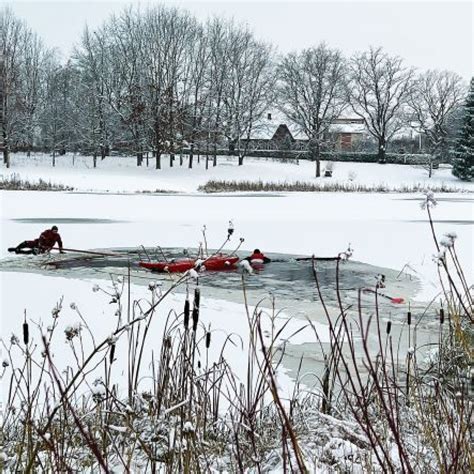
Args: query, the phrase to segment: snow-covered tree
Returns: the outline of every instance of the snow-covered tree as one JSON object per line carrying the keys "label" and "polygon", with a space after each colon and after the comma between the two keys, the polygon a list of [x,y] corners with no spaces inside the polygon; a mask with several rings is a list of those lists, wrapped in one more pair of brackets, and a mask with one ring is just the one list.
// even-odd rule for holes
{"label": "snow-covered tree", "polygon": [[105,45],[104,67],[107,72],[103,78],[103,86],[108,105],[118,120],[117,139],[121,146],[132,150],[137,158],[137,165],[141,166],[143,161],[144,153],[147,149],[145,80],[144,69],[147,60],[144,49],[144,22],[142,16],[136,11],[131,8],[126,8],[120,15],[111,17],[95,34]]}
{"label": "snow-covered tree", "polygon": [[378,159],[380,163],[384,163],[387,143],[406,123],[406,118],[403,113],[412,89],[414,70],[404,67],[402,58],[395,56],[389,56],[380,48],[370,48],[370,50],[356,55],[349,61],[350,73],[350,81],[348,89],[348,94],[354,113],[364,119],[368,131],[378,142]]}
{"label": "snow-covered tree", "polygon": [[[44,148],[52,152],[52,165],[55,166],[56,162],[56,155],[65,153],[69,149],[73,148],[77,142],[84,143],[77,135],[78,131],[77,124],[78,122],[75,95],[79,90],[77,73],[69,62],[66,66],[59,65],[56,61],[52,60],[47,63],[45,73],[45,92],[44,101],[39,120],[39,125],[41,128],[41,137]],[[87,95],[82,98],[81,105],[82,103],[81,114],[87,110],[86,98],[87,100]]]}
{"label": "snow-covered tree", "polygon": [[222,124],[225,136],[238,154],[238,164],[242,165],[246,154],[254,126],[265,114],[273,100],[275,78],[272,54],[272,48],[267,44],[257,41],[246,27],[237,27],[233,26],[227,37],[228,44],[227,49],[227,62],[221,66],[226,68],[225,86],[223,92],[223,107]]}
{"label": "snow-covered tree", "polygon": [[453,161],[453,175],[465,181],[472,181],[474,177],[474,77],[471,80],[467,99],[463,108],[464,113],[462,125],[452,151]]}
{"label": "snow-covered tree", "polygon": [[[103,31],[92,32],[86,27],[83,33],[80,45],[76,50],[74,56],[74,63],[79,74],[78,90],[75,96],[78,100],[77,107],[78,115],[77,131],[80,135],[85,149],[93,155],[95,167],[97,155],[103,159],[108,155],[111,146],[113,130],[117,124],[112,119],[112,111],[107,101],[106,88],[106,81],[108,74],[107,42]],[[79,113],[82,106],[83,113]]]}
{"label": "snow-covered tree", "polygon": [[428,149],[430,157],[427,166],[430,178],[432,174],[433,162],[439,161],[442,155],[447,153],[449,121],[453,113],[463,100],[465,88],[462,78],[457,74],[447,71],[434,71],[430,70],[418,76],[414,82],[409,98],[409,107],[411,112],[410,119],[412,126],[420,133],[427,137]]}
{"label": "snow-covered tree", "polygon": [[189,39],[190,43],[189,54],[183,72],[182,90],[181,119],[181,133],[182,143],[189,143],[189,159],[188,166],[192,169],[196,144],[200,144],[200,138],[204,135],[209,135],[211,128],[209,121],[206,122],[204,118],[209,115],[210,103],[209,83],[208,70],[211,68],[210,63],[210,58],[209,37],[206,30],[200,25],[195,25],[193,32]]}
{"label": "snow-covered tree", "polygon": [[196,20],[187,13],[174,8],[159,7],[148,10],[144,20],[144,37],[145,65],[144,69],[148,127],[151,133],[153,146],[156,157],[156,167],[161,168],[161,153],[168,153],[170,157],[170,165],[172,166],[177,144],[177,137],[181,128],[179,123],[182,119],[182,105],[185,101],[183,96],[187,89],[190,78],[189,59],[192,48],[192,42],[195,38]]}
{"label": "snow-covered tree", "polygon": [[316,177],[320,177],[320,151],[328,135],[329,128],[335,119],[339,117],[347,106],[346,87],[346,65],[340,51],[332,49],[323,43],[317,47],[304,50],[300,53],[289,53],[281,62],[279,69],[279,107],[291,122],[295,123],[307,137],[312,158],[316,161]]}
{"label": "snow-covered tree", "polygon": [[21,77],[20,72],[28,30],[25,23],[15,18],[10,9],[2,8],[0,12],[0,86],[2,101],[0,123],[1,128],[0,133],[2,143],[4,164],[10,168],[10,151],[15,139],[15,133],[18,137],[19,127],[21,119],[21,109],[20,105],[21,99]]}

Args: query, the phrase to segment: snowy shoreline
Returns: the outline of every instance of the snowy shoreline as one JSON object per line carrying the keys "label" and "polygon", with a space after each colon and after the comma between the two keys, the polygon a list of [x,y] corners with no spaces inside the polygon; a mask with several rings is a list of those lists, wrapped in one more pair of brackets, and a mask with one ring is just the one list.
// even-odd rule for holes
{"label": "snowy shoreline", "polygon": [[[302,160],[297,163],[268,158],[246,158],[243,166],[238,166],[236,157],[219,157],[217,166],[206,170],[204,161],[194,164],[193,169],[188,169],[186,159],[182,167],[177,165],[170,167],[167,160],[163,160],[162,169],[156,170],[151,159],[149,167],[145,166],[137,167],[135,157],[110,157],[98,162],[97,168],[92,168],[91,157],[66,155],[58,157],[55,168],[51,166],[49,155],[40,154],[29,156],[15,153],[12,157],[12,168],[0,170],[0,178],[7,179],[14,175],[22,180],[35,181],[41,179],[55,184],[72,187],[76,192],[139,193],[193,193],[210,181],[221,181],[225,180],[288,184],[301,182],[322,187],[329,185],[334,186],[363,186],[372,188],[383,187],[396,190],[401,189],[430,187],[452,189],[458,192],[474,192],[473,183],[463,182],[452,176],[450,167],[445,165],[436,170],[432,178],[428,178],[426,170],[419,166],[388,164],[341,162],[332,164],[332,178],[314,178],[314,162]],[[328,162],[322,161],[321,166],[323,171]]]}

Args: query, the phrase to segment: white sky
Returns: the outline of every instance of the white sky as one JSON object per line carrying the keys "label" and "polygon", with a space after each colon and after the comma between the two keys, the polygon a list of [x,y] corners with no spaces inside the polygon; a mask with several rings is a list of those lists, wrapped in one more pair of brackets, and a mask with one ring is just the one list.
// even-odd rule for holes
{"label": "white sky", "polygon": [[384,47],[387,52],[403,57],[408,64],[423,69],[435,68],[453,70],[468,80],[473,74],[473,3],[469,1],[391,1],[387,0],[371,1],[347,0],[291,2],[259,1],[238,1],[222,0],[218,2],[188,1],[132,1],[113,0],[91,1],[64,0],[58,1],[30,0],[0,0],[0,4],[8,4],[16,15],[26,20],[32,29],[38,32],[48,46],[57,47],[67,55],[78,40],[85,23],[93,28],[99,26],[111,13],[119,11],[127,4],[138,4],[144,8],[151,3],[163,3],[182,6],[202,20],[211,15],[223,16],[247,23],[259,38],[272,43],[282,52],[309,47],[325,40],[330,46],[339,48],[347,55],[366,49],[371,45]]}

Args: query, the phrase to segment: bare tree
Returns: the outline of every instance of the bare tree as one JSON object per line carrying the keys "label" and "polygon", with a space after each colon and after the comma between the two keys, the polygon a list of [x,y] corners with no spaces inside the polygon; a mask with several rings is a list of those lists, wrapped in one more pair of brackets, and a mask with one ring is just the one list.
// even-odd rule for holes
{"label": "bare tree", "polygon": [[227,82],[227,76],[229,71],[228,62],[228,55],[230,44],[229,38],[233,27],[231,23],[215,18],[207,23],[206,33],[208,37],[210,54],[209,63],[207,70],[209,86],[205,114],[205,126],[208,131],[208,138],[212,147],[213,166],[217,166],[217,149],[223,136],[223,132],[224,128],[223,124],[224,104],[225,91]]}
{"label": "bare tree", "polygon": [[[0,152],[4,155],[6,146],[5,139],[5,103],[5,99],[6,95],[5,88],[5,83],[4,79],[5,75],[5,58],[3,50],[0,50]],[[8,160],[5,156],[3,161],[8,162]]]}
{"label": "bare tree", "polygon": [[51,53],[45,49],[41,41],[37,35],[26,29],[24,36],[23,59],[20,65],[20,82],[19,86],[20,90],[17,105],[19,109],[20,121],[16,129],[17,143],[21,144],[26,149],[29,156],[35,140],[35,131],[39,123],[39,113],[41,109],[45,81],[44,80],[45,63]]}
{"label": "bare tree", "polygon": [[211,105],[209,101],[210,96],[209,91],[210,84],[207,75],[209,59],[210,59],[209,38],[204,29],[200,25],[196,25],[189,38],[190,46],[187,60],[183,68],[182,81],[183,92],[181,129],[182,127],[182,136],[189,144],[189,156],[188,167],[192,169],[196,144],[205,132],[204,118]]}
{"label": "bare tree", "polygon": [[[75,94],[79,93],[77,73],[70,63],[62,66],[53,58],[45,64],[45,86],[44,97],[39,122],[42,132],[42,140],[46,148],[50,150],[52,154],[52,166],[56,165],[56,155],[65,153],[80,132],[77,127],[78,121],[75,117],[76,108],[75,99]],[[82,109],[81,114],[86,114],[89,109],[89,104],[87,104],[88,95],[83,95],[81,102]],[[85,143],[84,137],[81,137],[81,143]]]}
{"label": "bare tree", "polygon": [[131,144],[137,159],[137,166],[141,166],[143,161],[144,153],[147,144],[146,125],[146,91],[144,71],[145,57],[143,31],[143,19],[133,8],[128,8],[118,16],[112,16],[97,33],[103,41],[107,42],[106,46],[107,53],[105,57],[107,74],[105,75],[103,84],[108,104],[119,119],[122,133],[121,140],[123,145]]}
{"label": "bare tree", "polygon": [[107,42],[103,30],[93,33],[86,27],[83,34],[80,48],[76,49],[74,61],[80,75],[80,83],[76,85],[82,90],[78,97],[82,97],[83,105],[87,105],[86,114],[79,114],[79,118],[85,118],[78,123],[80,132],[87,143],[87,147],[93,155],[95,168],[98,153],[103,161],[110,151],[111,127],[111,112],[106,93],[106,79],[109,74],[107,56]]}
{"label": "bare tree", "polygon": [[300,53],[291,53],[282,59],[279,69],[279,107],[291,122],[295,123],[308,138],[308,144],[312,157],[316,162],[316,177],[320,177],[320,157],[321,147],[327,139],[329,128],[335,119],[339,117],[347,105],[345,76],[346,72],[345,61],[340,52],[329,48],[324,44],[320,44],[317,48],[306,49]]}
{"label": "bare tree", "polygon": [[384,163],[387,143],[406,123],[403,112],[411,91],[414,73],[413,69],[404,67],[402,59],[396,56],[390,56],[383,52],[382,48],[372,48],[367,52],[355,55],[349,63],[350,69],[350,81],[348,89],[349,100],[355,113],[365,120],[368,131],[378,142],[378,159],[380,163]]}
{"label": "bare tree", "polygon": [[274,67],[271,47],[264,43],[256,41],[250,31],[242,27],[232,29],[228,37],[227,64],[223,65],[227,70],[223,99],[224,111],[223,121],[224,133],[238,154],[238,164],[242,165],[247,152],[253,128],[267,110],[272,102],[275,82]]}
{"label": "bare tree", "polygon": [[430,177],[432,176],[433,162],[439,159],[442,153],[446,153],[449,122],[454,111],[462,104],[466,89],[463,79],[454,72],[430,70],[418,76],[415,81],[409,99],[409,106],[411,113],[411,124],[418,132],[423,134],[427,137],[430,157],[426,166]]}
{"label": "bare tree", "polygon": [[149,104],[149,114],[150,118],[149,127],[152,133],[154,147],[156,155],[156,167],[161,168],[160,156],[164,151],[170,155],[170,166],[173,166],[174,156],[179,134],[182,111],[182,105],[185,100],[183,96],[186,91],[189,78],[189,72],[187,68],[191,42],[196,26],[196,22],[190,15],[175,8],[158,7],[149,10],[145,18],[144,32],[145,36],[146,65],[145,72],[147,97]]}
{"label": "bare tree", "polygon": [[26,27],[23,22],[16,19],[10,10],[5,8],[0,11],[0,52],[2,59],[2,65],[0,78],[2,94],[2,105],[1,110],[2,114],[0,122],[2,128],[0,132],[2,139],[3,156],[6,167],[10,168],[10,151],[12,139],[12,135],[18,125],[19,117],[17,102],[19,98],[20,84],[20,63],[22,59],[24,44],[24,38]]}

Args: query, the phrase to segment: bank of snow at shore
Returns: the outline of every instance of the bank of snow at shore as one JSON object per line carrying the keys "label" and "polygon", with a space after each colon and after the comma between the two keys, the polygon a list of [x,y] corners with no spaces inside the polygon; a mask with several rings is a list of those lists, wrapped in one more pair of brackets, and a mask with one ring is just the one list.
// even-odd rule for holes
{"label": "bank of snow at shore", "polygon": [[[160,191],[193,192],[210,180],[242,181],[284,183],[302,182],[312,184],[328,185],[337,184],[345,185],[382,186],[392,189],[401,189],[407,187],[443,187],[474,191],[474,184],[460,181],[451,174],[451,169],[445,166],[435,171],[433,177],[429,179],[427,170],[420,166],[370,163],[338,162],[330,163],[333,167],[332,178],[315,178],[315,163],[305,160],[284,161],[268,158],[246,158],[243,166],[238,166],[237,157],[218,157],[218,165],[205,170],[205,159],[198,164],[196,158],[192,169],[188,168],[186,158],[182,167],[177,159],[173,167],[169,167],[169,160],[163,157],[162,162],[162,169],[155,169],[155,160],[150,159],[148,168],[145,163],[140,167],[136,167],[136,157],[107,157],[104,161],[97,160],[97,168],[93,168],[91,157],[67,155],[56,157],[56,167],[51,166],[51,157],[44,154],[34,154],[29,157],[23,154],[12,154],[12,165],[10,169],[0,168],[0,177],[7,178],[15,175],[19,178],[34,182],[40,179],[74,188],[78,191],[94,192],[147,192]],[[322,171],[327,166],[327,162],[321,161]]]}

